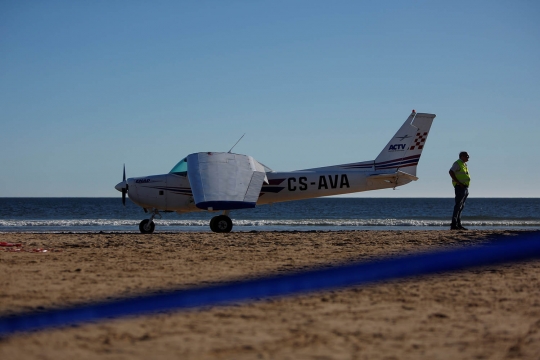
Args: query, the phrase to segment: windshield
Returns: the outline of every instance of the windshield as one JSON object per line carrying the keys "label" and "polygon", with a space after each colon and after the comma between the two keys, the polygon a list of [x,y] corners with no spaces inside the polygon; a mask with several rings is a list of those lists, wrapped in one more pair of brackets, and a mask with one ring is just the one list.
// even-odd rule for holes
{"label": "windshield", "polygon": [[[187,162],[187,157],[178,162],[175,166],[174,166],[170,172],[170,174],[175,174],[183,176],[187,176],[187,169],[188,171]],[[265,172],[273,172],[273,170],[261,163],[258,163],[264,167]]]}
{"label": "windshield", "polygon": [[187,174],[187,158],[184,158],[174,166],[170,172],[170,174],[175,174],[183,176],[186,176]]}

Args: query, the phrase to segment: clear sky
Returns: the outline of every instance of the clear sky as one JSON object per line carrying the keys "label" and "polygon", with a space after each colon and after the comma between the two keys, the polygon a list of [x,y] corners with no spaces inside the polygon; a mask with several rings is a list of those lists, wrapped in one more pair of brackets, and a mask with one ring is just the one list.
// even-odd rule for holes
{"label": "clear sky", "polygon": [[418,168],[419,181],[397,189],[357,194],[368,197],[453,197],[448,170],[462,149],[470,152],[471,197],[540,197],[540,2],[536,1],[99,1],[4,1],[0,2],[0,197],[45,196],[68,197],[121,196],[113,187],[121,180],[124,162],[128,177],[167,173],[186,154],[202,151],[228,151],[243,133],[247,134],[233,151],[249,155],[275,170],[292,170],[374,159],[413,109],[437,114]]}

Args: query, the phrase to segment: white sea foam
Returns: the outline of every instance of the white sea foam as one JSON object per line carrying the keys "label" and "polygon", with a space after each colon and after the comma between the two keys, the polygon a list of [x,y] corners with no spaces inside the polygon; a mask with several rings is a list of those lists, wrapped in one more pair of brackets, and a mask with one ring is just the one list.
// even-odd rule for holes
{"label": "white sea foam", "polygon": [[[449,226],[449,220],[439,220],[397,219],[390,218],[386,219],[300,219],[292,220],[288,219],[256,220],[233,220],[235,227],[305,227],[309,226],[326,227],[427,227],[445,227]],[[140,220],[112,219],[63,219],[59,220],[0,220],[0,228],[26,228],[47,227],[76,228],[86,227],[93,228],[113,228],[138,227]],[[464,221],[464,226],[479,227],[540,227],[540,220],[482,220]],[[155,220],[156,226],[169,227],[208,227],[208,220],[174,219],[176,220]]]}

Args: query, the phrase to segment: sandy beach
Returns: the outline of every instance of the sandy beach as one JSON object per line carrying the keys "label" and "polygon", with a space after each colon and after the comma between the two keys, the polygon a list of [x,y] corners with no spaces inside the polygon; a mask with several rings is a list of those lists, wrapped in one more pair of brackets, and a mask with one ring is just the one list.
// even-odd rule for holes
{"label": "sandy beach", "polygon": [[[0,339],[0,359],[7,359],[293,359],[540,359],[540,261],[478,268],[460,272],[397,280],[379,284],[277,299],[105,321],[30,333],[23,333]],[[499,236],[513,236],[518,232],[502,230],[457,232],[442,231],[259,232],[220,234],[209,233],[117,234],[50,234],[8,233],[0,234],[0,242],[19,243],[24,251],[10,251],[0,247],[0,315],[32,310],[40,310],[164,290],[181,288],[308,269],[351,261],[365,261],[385,257],[431,250],[475,245]]]}

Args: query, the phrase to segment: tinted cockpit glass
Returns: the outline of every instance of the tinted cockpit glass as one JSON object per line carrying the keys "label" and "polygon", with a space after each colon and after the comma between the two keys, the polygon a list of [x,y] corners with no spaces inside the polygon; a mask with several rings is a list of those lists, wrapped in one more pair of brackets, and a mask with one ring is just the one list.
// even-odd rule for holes
{"label": "tinted cockpit glass", "polygon": [[186,176],[187,174],[187,158],[184,158],[174,166],[170,172],[171,174],[175,174],[183,176]]}

